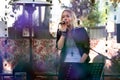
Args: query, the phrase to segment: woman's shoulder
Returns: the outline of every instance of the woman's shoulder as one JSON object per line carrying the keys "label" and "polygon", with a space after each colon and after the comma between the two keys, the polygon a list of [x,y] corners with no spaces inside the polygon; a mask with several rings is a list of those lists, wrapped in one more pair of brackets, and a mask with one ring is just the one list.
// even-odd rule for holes
{"label": "woman's shoulder", "polygon": [[85,31],[87,30],[83,27],[75,27],[75,30],[81,30]]}

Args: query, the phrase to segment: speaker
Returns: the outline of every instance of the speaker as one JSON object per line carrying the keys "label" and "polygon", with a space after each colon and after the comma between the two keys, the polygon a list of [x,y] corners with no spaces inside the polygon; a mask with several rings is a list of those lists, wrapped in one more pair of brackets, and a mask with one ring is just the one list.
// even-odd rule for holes
{"label": "speaker", "polygon": [[120,43],[120,24],[116,24],[117,28],[117,43]]}

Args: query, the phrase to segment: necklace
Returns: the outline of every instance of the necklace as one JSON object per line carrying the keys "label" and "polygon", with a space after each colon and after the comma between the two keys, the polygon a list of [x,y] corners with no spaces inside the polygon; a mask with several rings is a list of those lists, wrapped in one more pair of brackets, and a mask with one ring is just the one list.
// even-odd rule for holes
{"label": "necklace", "polygon": [[73,50],[71,53],[71,56],[73,56]]}

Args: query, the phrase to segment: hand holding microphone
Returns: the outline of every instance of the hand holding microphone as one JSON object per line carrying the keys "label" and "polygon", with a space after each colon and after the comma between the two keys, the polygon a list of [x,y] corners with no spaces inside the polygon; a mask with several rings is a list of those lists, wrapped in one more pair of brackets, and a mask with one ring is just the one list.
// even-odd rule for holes
{"label": "hand holding microphone", "polygon": [[58,24],[64,25],[65,23],[65,21],[63,21]]}
{"label": "hand holding microphone", "polygon": [[60,30],[64,32],[68,31],[67,30],[67,26],[66,21],[63,21],[59,23],[61,26]]}

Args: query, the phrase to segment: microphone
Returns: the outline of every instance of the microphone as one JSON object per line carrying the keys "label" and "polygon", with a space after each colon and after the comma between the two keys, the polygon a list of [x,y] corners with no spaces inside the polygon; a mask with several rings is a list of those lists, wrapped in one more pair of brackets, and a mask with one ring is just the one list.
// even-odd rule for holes
{"label": "microphone", "polygon": [[58,24],[65,24],[65,21],[63,21]]}

